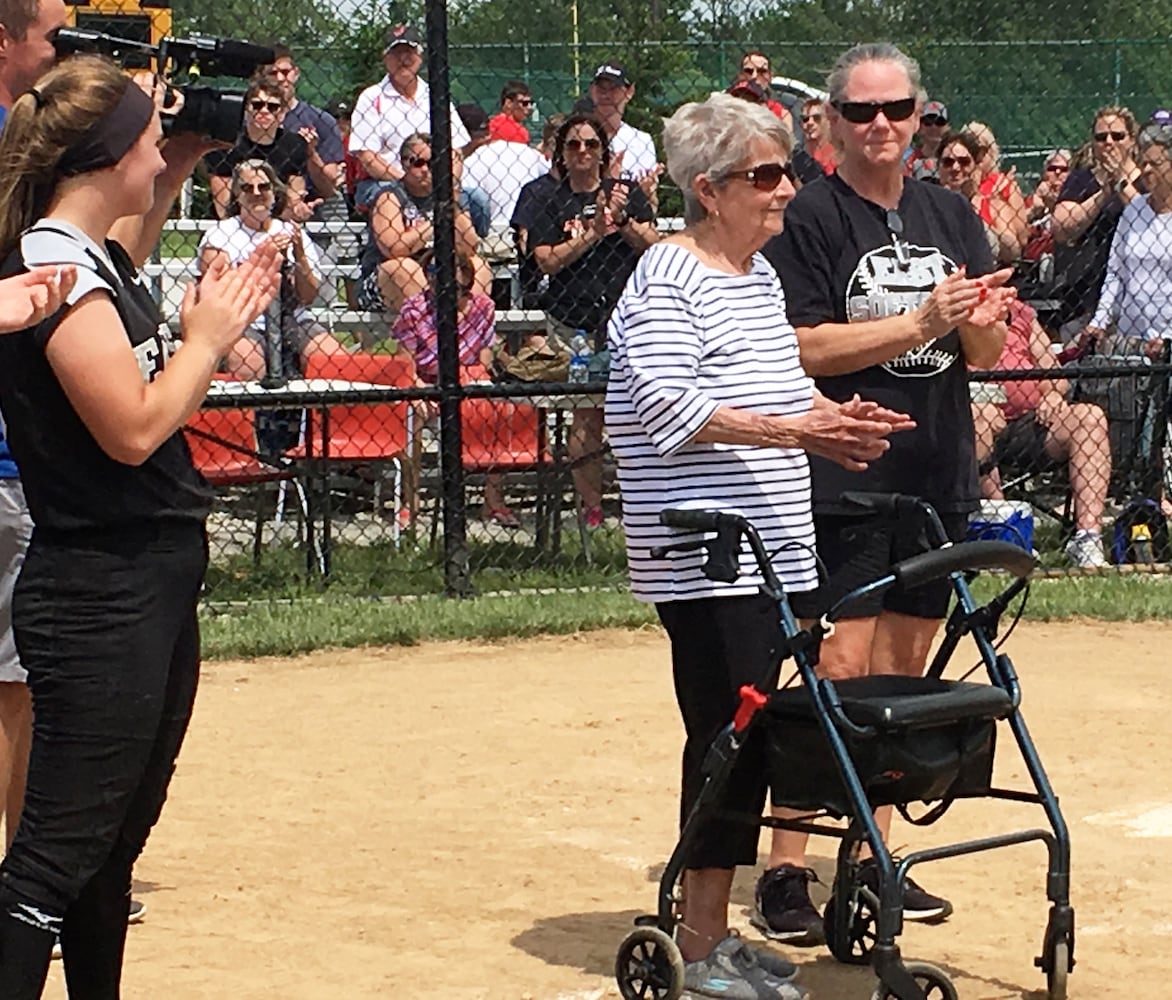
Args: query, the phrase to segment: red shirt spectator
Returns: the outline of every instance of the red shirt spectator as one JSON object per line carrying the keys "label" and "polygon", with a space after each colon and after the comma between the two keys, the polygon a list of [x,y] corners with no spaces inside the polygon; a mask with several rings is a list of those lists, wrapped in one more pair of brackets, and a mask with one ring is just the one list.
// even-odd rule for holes
{"label": "red shirt spectator", "polygon": [[530,140],[528,129],[514,120],[512,116],[502,112],[491,117],[489,121],[489,135],[491,139],[502,139],[508,141],[528,144]]}

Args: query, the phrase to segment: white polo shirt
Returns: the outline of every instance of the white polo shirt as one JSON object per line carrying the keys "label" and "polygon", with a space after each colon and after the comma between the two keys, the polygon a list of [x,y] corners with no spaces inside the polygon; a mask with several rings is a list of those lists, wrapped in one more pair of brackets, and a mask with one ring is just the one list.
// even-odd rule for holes
{"label": "white polo shirt", "polygon": [[[365,89],[357,99],[352,116],[351,135],[349,147],[351,152],[368,151],[376,153],[389,163],[398,166],[400,162],[400,150],[403,143],[410,135],[417,133],[431,134],[429,86],[424,80],[419,79],[414,99],[408,98],[395,89],[388,75],[379,82]],[[461,148],[469,142],[469,136],[454,107],[450,106],[452,145]]]}
{"label": "white polo shirt", "polygon": [[622,177],[631,180],[638,180],[655,169],[658,161],[652,136],[623,121],[609,144],[611,155],[623,150]]}

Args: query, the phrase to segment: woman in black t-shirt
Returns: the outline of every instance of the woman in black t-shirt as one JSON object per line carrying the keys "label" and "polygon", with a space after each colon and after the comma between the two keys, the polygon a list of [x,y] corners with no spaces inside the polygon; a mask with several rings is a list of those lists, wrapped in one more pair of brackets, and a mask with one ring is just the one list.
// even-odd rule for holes
{"label": "woman in black t-shirt", "polygon": [[123,246],[105,237],[117,219],[146,214],[162,169],[160,120],[152,99],[107,60],[77,56],[56,67],[13,105],[0,140],[0,278],[48,265],[72,267],[77,281],[53,315],[0,339],[0,395],[11,451],[19,466],[35,530],[13,596],[13,629],[33,700],[34,726],[25,811],[0,871],[0,995],[7,1000],[36,1000],[42,993],[55,937],[60,934],[70,995],[118,996],[132,868],[161,809],[193,704],[200,662],[196,605],[205,567],[209,489],[193,466],[180,429],[202,402],[220,358],[271,299],[278,282],[276,250],[264,248],[238,269],[218,267],[187,293],[181,311],[183,346],[174,356],[170,332]]}
{"label": "woman in black t-shirt", "polygon": [[[993,264],[980,220],[963,196],[903,175],[903,158],[917,129],[922,98],[918,65],[891,44],[858,45],[839,58],[828,79],[830,130],[842,157],[835,175],[801,189],[787,210],[784,231],[765,249],[783,281],[789,319],[797,330],[803,366],[826,397],[844,402],[856,393],[915,419],[917,429],[891,437],[891,450],[862,473],[849,473],[811,456],[817,546],[831,579],[819,593],[824,607],[855,586],[880,576],[892,563],[918,550],[920,526],[860,516],[837,503],[841,492],[848,489],[906,493],[923,497],[938,508],[952,537],[961,535],[978,498],[973,426],[967,389],[966,365],[994,367],[1005,339],[1004,317],[1014,292],[1003,287],[1010,269],[990,274]],[[922,672],[931,640],[948,606],[947,582],[906,592],[897,587],[837,625],[835,636],[822,646],[820,670],[829,677]],[[775,832],[769,867],[759,886],[757,922],[776,939],[805,941],[821,936],[821,921],[806,892],[805,835]],[[926,894],[908,879],[904,915],[910,919],[942,919],[951,909],[947,901]],[[891,810],[876,817],[885,834]]]}
{"label": "woman in black t-shirt", "polygon": [[[596,119],[583,113],[569,116],[556,133],[553,164],[562,180],[535,209],[528,240],[539,270],[550,278],[543,302],[547,315],[547,334],[552,346],[567,354],[579,330],[593,348],[597,348],[597,334],[635,266],[639,254],[658,239],[652,208],[640,186],[609,177],[610,153],[605,131]],[[601,410],[576,408],[568,448],[576,488],[582,501],[584,524],[591,529],[602,526]]]}

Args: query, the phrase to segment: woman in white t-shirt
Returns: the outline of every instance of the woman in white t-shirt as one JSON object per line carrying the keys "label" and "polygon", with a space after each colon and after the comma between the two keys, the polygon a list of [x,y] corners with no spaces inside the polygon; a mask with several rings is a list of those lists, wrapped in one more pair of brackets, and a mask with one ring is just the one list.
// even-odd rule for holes
{"label": "woman in white t-shirt", "polygon": [[[201,273],[207,273],[215,260],[222,257],[231,265],[236,265],[250,256],[263,243],[270,240],[284,257],[281,303],[282,325],[285,331],[285,350],[295,353],[295,365],[303,371],[306,355],[316,351],[334,352],[345,350],[328,330],[315,321],[308,307],[316,297],[322,284],[320,251],[298,226],[279,218],[286,192],[271,165],[260,159],[251,159],[236,165],[231,180],[229,214],[205,233],[198,252]],[[260,378],[265,372],[266,316],[262,316],[247,328],[226,359],[225,366],[229,373],[245,379]]]}

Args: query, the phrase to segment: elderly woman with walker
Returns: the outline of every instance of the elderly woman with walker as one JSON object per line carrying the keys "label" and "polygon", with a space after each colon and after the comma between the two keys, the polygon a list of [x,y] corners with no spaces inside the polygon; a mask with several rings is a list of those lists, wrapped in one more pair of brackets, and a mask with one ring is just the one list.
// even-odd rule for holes
{"label": "elderly woman with walker", "polygon": [[76,280],[52,314],[0,339],[0,398],[35,529],[13,596],[13,632],[32,694],[34,722],[25,807],[11,847],[0,866],[0,995],[7,1000],[37,1000],[42,994],[56,935],[61,938],[68,995],[85,1000],[118,997],[133,866],[160,814],[194,701],[199,669],[198,599],[207,558],[205,527],[211,493],[193,466],[180,429],[205,398],[214,371],[240,334],[270,302],[279,281],[276,250],[268,244],[237,268],[218,265],[188,290],[180,310],[183,346],[176,352],[168,326],[138,277],[131,252],[107,236],[117,219],[150,217],[165,162],[159,149],[163,131],[154,101],[114,64],[94,57],[75,57],[60,64],[14,102],[0,140],[0,278],[47,266],[68,265]]}
{"label": "elderly woman with walker", "polygon": [[[645,251],[615,308],[608,328],[612,367],[605,412],[624,501],[623,516],[633,594],[654,604],[670,639],[675,690],[686,730],[680,819],[688,816],[702,783],[701,762],[712,740],[734,715],[740,686],[758,679],[780,656],[782,635],[775,602],[758,593],[759,572],[746,553],[737,583],[715,585],[702,574],[699,554],[655,560],[649,550],[673,537],[657,518],[663,508],[691,506],[739,511],[759,525],[778,573],[797,606],[816,611],[805,599],[817,584],[807,451],[849,470],[861,470],[888,450],[890,433],[912,427],[906,415],[855,397],[837,403],[821,396],[803,370],[780,283],[760,250],[783,227],[783,212],[794,195],[791,134],[770,110],[718,93],[702,103],[683,105],[667,123],[664,134],[668,171],[685,195],[686,229]],[[728,907],[735,866],[757,863],[757,828],[715,819],[703,826],[687,857],[678,935],[686,993],[743,1000],[799,1000],[805,992],[791,983],[796,968],[774,953],[752,949],[728,927]],[[766,781],[763,763],[744,753],[727,784],[726,808],[761,815]]]}

